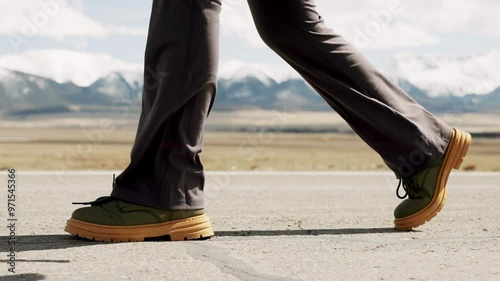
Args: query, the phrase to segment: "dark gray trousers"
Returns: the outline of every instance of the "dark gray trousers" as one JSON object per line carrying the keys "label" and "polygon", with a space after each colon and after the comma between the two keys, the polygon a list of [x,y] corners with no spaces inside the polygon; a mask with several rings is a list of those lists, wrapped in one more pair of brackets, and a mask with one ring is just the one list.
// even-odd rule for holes
{"label": "dark gray trousers", "polygon": [[[154,0],[145,58],[145,81],[142,112],[129,166],[117,179],[111,195],[132,202],[162,209],[178,210],[203,208],[204,171],[200,158],[203,141],[203,128],[215,98],[218,61],[219,17],[221,9],[220,0]],[[256,26],[264,42],[297,71],[353,129],[360,137],[382,157],[387,165],[399,177],[408,177],[429,166],[443,155],[451,136],[452,129],[423,108],[396,85],[381,74],[351,45],[339,35],[324,25],[322,19],[316,10],[314,0],[248,0]]]}

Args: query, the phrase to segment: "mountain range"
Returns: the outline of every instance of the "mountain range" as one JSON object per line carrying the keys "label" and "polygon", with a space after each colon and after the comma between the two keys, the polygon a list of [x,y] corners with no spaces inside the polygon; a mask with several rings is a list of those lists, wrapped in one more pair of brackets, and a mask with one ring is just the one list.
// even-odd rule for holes
{"label": "mountain range", "polygon": [[[140,108],[142,85],[142,65],[124,62],[103,54],[94,54],[63,50],[43,50],[0,57],[0,111],[5,117],[12,116],[81,110],[90,112],[109,109],[109,105],[124,104]],[[493,51],[489,53],[466,57],[446,57],[436,56],[418,57],[408,54],[396,56],[393,60],[381,67],[381,71],[394,81],[412,97],[433,113],[461,113],[465,112],[500,113],[500,66],[490,61],[500,61],[500,51]],[[251,108],[266,109],[281,109],[285,107],[290,110],[317,111],[330,110],[330,108],[314,90],[292,70],[286,67],[230,61],[221,64],[217,98],[214,109],[228,111]]]}

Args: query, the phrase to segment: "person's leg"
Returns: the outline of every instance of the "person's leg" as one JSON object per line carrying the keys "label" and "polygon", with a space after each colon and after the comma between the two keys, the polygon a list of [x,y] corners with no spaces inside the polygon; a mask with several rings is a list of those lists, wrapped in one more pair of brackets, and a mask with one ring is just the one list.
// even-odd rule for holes
{"label": "person's leg", "polygon": [[131,163],[123,173],[116,178],[111,195],[102,197],[92,202],[82,203],[92,205],[74,211],[65,229],[69,233],[90,239],[105,241],[141,241],[148,237],[153,237],[169,235],[172,240],[192,239],[209,237],[214,234],[208,218],[204,213],[204,177],[200,154],[202,150],[204,124],[215,98],[217,78],[218,60],[220,0],[154,0],[146,50],[142,111],[136,138],[131,155]]}
{"label": "person's leg", "polygon": [[[316,11],[313,0],[277,0],[273,1],[257,0],[248,0],[256,26],[262,38],[271,48],[294,68],[348,123],[356,133],[381,156],[392,170],[401,177],[406,177],[428,166],[441,157],[451,136],[452,129],[424,109],[396,85],[382,75],[350,44],[339,35],[324,25],[323,20]],[[419,153],[418,164],[411,158],[415,153]],[[407,167],[407,162],[415,163],[415,167]]]}
{"label": "person's leg", "polygon": [[131,155],[131,163],[123,173],[117,177],[115,186],[111,195],[128,201],[166,210],[203,209],[203,199],[204,175],[200,155],[202,148],[204,124],[215,98],[217,80],[220,1],[204,0],[155,0],[151,19],[145,59],[145,74],[142,111],[139,126]]}
{"label": "person's leg", "polygon": [[381,74],[350,44],[339,35],[324,25],[322,17],[317,13],[314,0],[248,0],[257,29],[264,42],[296,70],[326,101],[338,114],[342,116],[359,136],[378,153],[399,178],[411,178],[431,167],[440,161],[455,133],[451,128],[426,110],[396,85]]}

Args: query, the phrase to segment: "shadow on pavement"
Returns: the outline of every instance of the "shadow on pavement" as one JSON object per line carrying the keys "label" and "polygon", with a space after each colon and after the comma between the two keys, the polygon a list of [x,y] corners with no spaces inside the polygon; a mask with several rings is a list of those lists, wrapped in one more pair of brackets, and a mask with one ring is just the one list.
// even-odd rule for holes
{"label": "shadow on pavement", "polygon": [[[287,230],[251,230],[229,231],[216,231],[214,236],[223,237],[280,236],[302,236],[309,235],[313,236],[320,235],[348,235],[363,234],[386,233],[402,233],[392,228],[347,228],[343,229],[321,229]],[[64,249],[68,248],[110,244],[117,244],[112,242],[105,242],[91,241],[73,236],[62,234],[55,234],[53,235],[22,235],[16,237],[16,252]],[[168,235],[164,237],[147,238],[147,241],[169,241]],[[67,262],[64,260],[36,260],[30,261],[26,260],[25,262]],[[0,243],[7,245],[8,236],[0,236]]]}
{"label": "shadow on pavement", "polygon": [[19,281],[32,281],[45,280],[45,276],[37,273],[27,273],[25,274],[14,274],[2,276],[0,276],[0,281],[14,280]]}
{"label": "shadow on pavement", "polygon": [[[109,244],[109,242],[101,242],[91,241],[80,238],[74,236],[63,234],[55,234],[53,235],[22,235],[16,236],[16,252],[30,251],[49,250],[62,249],[74,247],[78,247],[98,245]],[[0,243],[6,245],[8,237],[6,236],[0,236]],[[7,248],[3,248],[1,250],[3,251]]]}
{"label": "shadow on pavement", "polygon": [[320,235],[345,235],[364,234],[387,233],[402,233],[394,228],[346,228],[344,229],[310,229],[288,230],[252,230],[230,231],[216,231],[215,236],[223,237],[246,236],[294,236],[313,235],[311,236]]}

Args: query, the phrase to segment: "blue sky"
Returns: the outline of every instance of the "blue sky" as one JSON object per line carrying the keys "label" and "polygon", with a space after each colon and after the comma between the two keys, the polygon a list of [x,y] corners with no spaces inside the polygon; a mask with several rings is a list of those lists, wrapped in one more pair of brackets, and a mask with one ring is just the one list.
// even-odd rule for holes
{"label": "blue sky", "polygon": [[[318,10],[328,25],[355,43],[358,35],[379,26],[381,31],[369,36],[370,42],[367,46],[356,44],[369,59],[376,64],[381,64],[397,53],[411,53],[418,54],[437,53],[447,55],[467,55],[487,52],[496,49],[500,49],[500,23],[497,13],[500,9],[499,1],[487,0],[466,1],[462,0],[422,0],[415,3],[400,2],[396,0],[353,0],[349,1],[327,0],[317,0]],[[1,1],[0,10],[9,12],[0,19],[0,40],[5,43],[0,44],[0,55],[36,49],[70,49],[96,53],[107,53],[124,61],[141,63],[143,59],[150,11],[151,1],[139,0],[23,0],[21,1]],[[262,44],[253,26],[246,2],[242,0],[231,0],[224,3],[221,32],[221,61],[227,61],[232,59],[257,63],[261,62],[277,64],[284,63]],[[40,26],[36,34],[14,49],[11,42],[13,37],[23,35],[23,18],[30,20],[37,14],[46,11],[40,6],[40,2],[60,5],[60,10],[49,18],[48,24]],[[390,15],[379,19],[376,15]]]}

